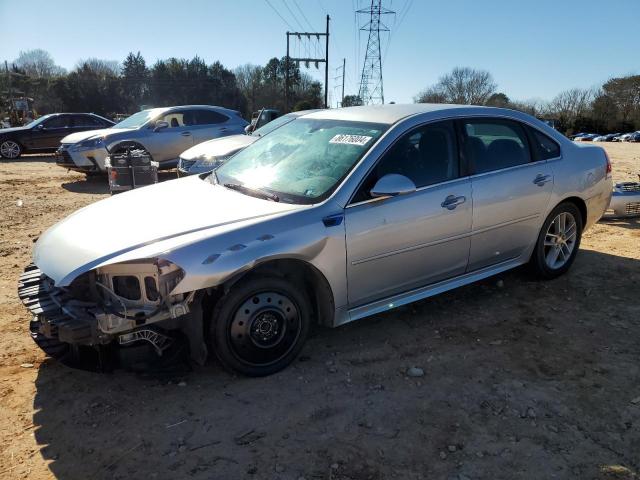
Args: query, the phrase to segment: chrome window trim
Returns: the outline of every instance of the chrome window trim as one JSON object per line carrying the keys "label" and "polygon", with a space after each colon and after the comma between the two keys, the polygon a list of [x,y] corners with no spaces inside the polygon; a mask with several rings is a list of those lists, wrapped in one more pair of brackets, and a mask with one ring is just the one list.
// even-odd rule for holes
{"label": "chrome window trim", "polygon": [[485,176],[492,175],[497,173],[508,172],[527,167],[534,165],[540,165],[548,162],[548,160],[538,160],[540,161],[530,162],[500,169],[494,170],[471,175],[470,177],[472,180],[476,178],[481,178]]}
{"label": "chrome window trim", "polygon": [[[463,181],[468,181],[470,177],[466,176],[464,177],[460,177],[442,182],[437,183],[428,185],[418,188],[414,191],[410,193],[399,196],[402,197],[408,197],[420,192],[437,187],[444,186],[455,183],[460,183]],[[378,202],[395,197],[389,196],[382,197],[378,197],[349,204],[344,209],[348,209],[353,207],[370,203]]]}
{"label": "chrome window trim", "polygon": [[[371,170],[398,139],[411,130],[433,123],[450,120],[479,119],[483,118],[490,119],[506,119],[524,124],[549,137],[559,145],[561,156],[550,159],[541,160],[499,170],[491,171],[450,180],[453,181],[506,170],[517,167],[545,162],[561,160],[563,148],[562,141],[545,132],[527,118],[519,118],[519,114],[528,115],[521,112],[516,112],[512,115],[502,112],[490,113],[456,113],[437,111],[436,115],[442,115],[435,118],[424,119],[435,112],[418,113],[405,117],[390,125],[388,129],[369,150],[360,161],[326,201],[332,198],[346,197],[343,209],[349,207],[386,199],[387,197],[383,197],[352,203],[353,198]],[[380,148],[384,149],[378,155],[372,165],[366,167],[366,171],[358,181],[356,187],[349,193],[344,192],[356,174],[363,169],[364,165],[375,152]],[[440,185],[447,182],[421,187],[426,188],[436,185]],[[566,142],[570,141],[563,137]]]}

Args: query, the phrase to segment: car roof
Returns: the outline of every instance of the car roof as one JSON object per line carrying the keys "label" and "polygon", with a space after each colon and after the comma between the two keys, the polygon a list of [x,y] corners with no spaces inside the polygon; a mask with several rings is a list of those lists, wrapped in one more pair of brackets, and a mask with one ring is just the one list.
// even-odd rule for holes
{"label": "car roof", "polygon": [[160,107],[145,109],[145,111],[155,111],[159,113],[170,111],[178,109],[204,109],[220,111],[230,113],[238,114],[239,112],[235,110],[219,106],[209,105],[177,105],[179,106]]}
{"label": "car roof", "polygon": [[385,124],[393,124],[404,118],[418,114],[443,111],[450,111],[461,110],[460,114],[462,115],[472,110],[475,115],[484,111],[488,114],[506,113],[515,114],[516,112],[511,110],[498,108],[466,105],[446,104],[421,104],[399,104],[373,105],[349,107],[322,110],[308,115],[309,118],[342,120],[353,121],[362,121]]}
{"label": "car roof", "polygon": [[305,116],[313,113],[323,111],[323,109],[312,109],[308,110],[303,110],[291,112],[281,116],[286,117],[291,117],[296,118],[301,116]]}

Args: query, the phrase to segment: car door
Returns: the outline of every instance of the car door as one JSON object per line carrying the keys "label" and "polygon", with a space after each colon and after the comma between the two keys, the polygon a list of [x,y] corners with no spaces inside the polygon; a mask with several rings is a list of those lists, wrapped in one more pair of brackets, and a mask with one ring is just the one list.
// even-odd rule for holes
{"label": "car door", "polygon": [[72,124],[70,127],[73,133],[94,130],[102,127],[101,123],[96,119],[90,115],[84,114],[73,114],[72,117]]}
{"label": "car door", "polygon": [[[470,179],[461,177],[454,122],[446,121],[421,126],[400,137],[382,157],[365,180],[345,211],[348,294],[350,306],[356,306],[461,274],[466,270],[469,252],[472,208]],[[417,187],[414,192],[389,198],[371,198],[370,191],[377,180],[390,173],[403,175],[412,180]]]}
{"label": "car door", "polygon": [[59,114],[45,121],[41,124],[32,129],[31,136],[31,144],[30,149],[39,150],[54,150],[58,148],[61,139],[72,132],[70,128],[71,120],[71,115]]}
{"label": "car door", "polygon": [[[193,137],[192,132],[194,124],[194,114],[193,110],[184,109],[167,112],[155,119],[155,123],[150,125],[145,145],[151,154],[154,160],[165,164],[173,161],[177,161],[179,154],[193,146]],[[153,127],[160,121],[166,122],[168,127],[157,129]]]}
{"label": "car door", "polygon": [[462,131],[465,155],[468,160],[471,171],[471,185],[473,192],[473,223],[468,271],[472,271],[513,259],[521,255],[537,238],[539,227],[553,188],[553,172],[549,163],[532,155],[531,143],[525,125],[512,120],[493,118],[462,119]]}
{"label": "car door", "polygon": [[209,109],[199,109],[195,111],[195,124],[192,130],[194,145],[208,140],[221,137],[232,134],[241,133],[230,128],[228,124],[229,117],[219,112]]}

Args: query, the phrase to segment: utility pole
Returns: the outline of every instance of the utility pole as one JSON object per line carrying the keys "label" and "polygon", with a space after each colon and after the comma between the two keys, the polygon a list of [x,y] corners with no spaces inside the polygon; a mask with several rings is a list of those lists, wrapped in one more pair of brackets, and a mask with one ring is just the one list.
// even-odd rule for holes
{"label": "utility pole", "polygon": [[[341,98],[339,105],[341,107],[343,103],[344,99],[345,79],[345,72],[346,60],[347,59],[343,58],[343,64],[335,69],[336,74],[333,78],[334,82],[334,89],[341,87],[342,91]],[[338,83],[338,79],[342,79],[340,83]],[[341,74],[337,73],[341,70]],[[336,106],[338,106],[338,102],[336,102]]]}
{"label": "utility pole", "polygon": [[329,66],[328,62],[329,54],[329,27],[330,17],[327,13],[326,18],[326,43],[325,66],[325,99],[324,103],[326,108],[324,109],[329,108],[328,101],[328,70]]}
{"label": "utility pole", "polygon": [[[287,41],[286,46],[285,69],[285,113],[289,112],[289,95],[290,85],[289,72],[291,61],[299,63],[304,62],[308,69],[309,63],[315,63],[317,69],[319,63],[325,63],[325,87],[324,100],[325,108],[328,108],[328,79],[329,37],[330,33],[329,28],[330,16],[326,15],[326,32],[286,32]],[[319,41],[321,37],[325,37],[325,55],[323,58],[295,57],[290,57],[290,38],[292,37],[300,42],[305,40],[309,41],[313,36]]]}
{"label": "utility pole", "polygon": [[288,113],[289,109],[288,103],[289,91],[289,67],[290,63],[289,54],[290,56],[289,48],[290,44],[289,39],[290,32],[288,30],[286,33],[286,46],[285,69],[285,112],[282,113]]}
{"label": "utility pole", "polygon": [[341,102],[341,106],[343,105],[344,99],[345,80],[345,76],[346,70],[345,71],[346,63],[346,58],[343,58],[343,62],[342,73],[343,71],[342,78],[342,87]]}
{"label": "utility pole", "polygon": [[369,14],[369,21],[359,29],[369,32],[364,63],[363,65],[359,90],[359,96],[364,105],[369,104],[384,103],[384,98],[380,36],[380,31],[389,31],[388,27],[381,21],[383,15],[395,14],[395,11],[390,10],[382,6],[382,0],[371,0],[371,7],[367,9],[356,10],[356,14]]}

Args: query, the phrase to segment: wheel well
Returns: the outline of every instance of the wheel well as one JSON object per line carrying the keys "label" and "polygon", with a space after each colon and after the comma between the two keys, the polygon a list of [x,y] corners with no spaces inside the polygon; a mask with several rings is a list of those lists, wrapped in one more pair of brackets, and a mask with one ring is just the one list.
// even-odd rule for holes
{"label": "wheel well", "polygon": [[16,138],[8,137],[6,138],[2,138],[4,139],[0,140],[0,144],[5,142],[6,141],[12,141],[16,143],[20,146],[23,151],[25,150],[25,147],[23,143]]}
{"label": "wheel well", "polygon": [[563,200],[562,203],[566,202],[572,203],[577,207],[581,214],[582,223],[583,229],[587,222],[587,210],[586,203],[581,198],[577,197],[570,197]]}
{"label": "wheel well", "polygon": [[333,293],[329,284],[325,277],[317,268],[305,261],[294,259],[278,259],[262,263],[254,268],[234,277],[225,284],[225,289],[242,280],[255,275],[269,275],[283,277],[291,280],[297,285],[302,285],[312,304],[315,322],[327,326],[333,326],[335,307]]}

